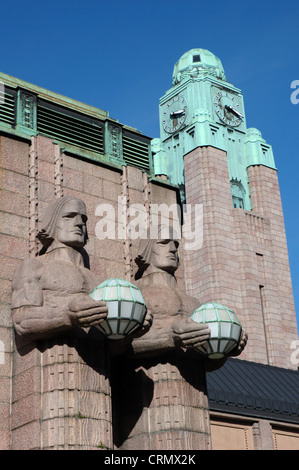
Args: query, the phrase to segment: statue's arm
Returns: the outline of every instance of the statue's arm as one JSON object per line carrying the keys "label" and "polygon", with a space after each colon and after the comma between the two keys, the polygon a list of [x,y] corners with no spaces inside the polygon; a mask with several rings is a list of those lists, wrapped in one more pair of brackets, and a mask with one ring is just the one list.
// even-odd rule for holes
{"label": "statue's arm", "polygon": [[111,356],[116,356],[124,354],[137,358],[152,357],[166,353],[174,350],[175,346],[173,338],[169,329],[165,328],[158,329],[151,327],[143,336],[135,337],[129,336],[123,339],[109,342]]}
{"label": "statue's arm", "polygon": [[153,320],[154,324],[152,325],[148,332],[141,337],[133,339],[130,346],[130,355],[141,357],[151,357],[162,354],[170,352],[176,348],[175,340],[171,326],[171,325],[164,326],[158,321]]}
{"label": "statue's arm", "polygon": [[110,346],[111,354],[116,355],[126,353],[135,358],[152,357],[160,355],[179,349],[193,349],[197,344],[201,344],[207,340],[210,333],[207,327],[197,324],[183,315],[159,317],[159,315],[153,314],[153,323],[143,334],[138,337],[128,337],[122,340],[111,342]]}
{"label": "statue's arm", "polygon": [[16,332],[19,336],[26,336],[32,339],[38,339],[55,336],[55,335],[72,328],[72,325],[66,308],[55,309],[43,306],[39,307],[35,306],[24,306],[12,310],[14,327]]}
{"label": "statue's arm", "polygon": [[13,321],[15,330],[19,336],[28,336],[37,337],[45,335],[50,332],[54,332],[70,325],[66,309],[62,308],[58,309],[56,305],[49,306],[45,305],[43,292],[40,283],[40,279],[43,267],[41,262],[35,260],[26,260],[17,267],[12,283],[12,300],[11,304]]}
{"label": "statue's arm", "polygon": [[177,349],[194,349],[197,345],[201,345],[203,343],[209,338],[210,332],[209,328],[204,325],[197,324],[192,320],[182,313],[175,316],[162,319],[153,319],[153,326],[143,337],[132,340],[132,352],[137,355],[143,354],[154,355],[168,352]]}
{"label": "statue's arm", "polygon": [[[210,330],[207,324],[200,324],[193,321],[187,313],[177,313],[177,315],[167,315],[155,309],[156,298],[153,291],[148,296],[146,292],[143,293],[146,303],[153,316],[152,326],[139,337],[128,337],[123,340],[111,343],[111,351],[112,355],[118,355],[123,353],[127,353],[133,357],[152,357],[167,353],[178,349],[187,350],[196,350],[196,347],[205,343],[210,338]],[[207,370],[213,370],[218,368],[225,363],[226,359],[214,360],[206,358],[205,361]],[[192,312],[201,305],[198,300],[188,296],[188,309]],[[247,340],[245,335],[245,340],[241,342],[231,355],[239,355],[244,348]]]}
{"label": "statue's arm", "polygon": [[17,268],[12,285],[12,310],[13,322],[15,330],[18,335],[30,337],[30,339],[38,339],[55,336],[63,331],[69,330],[75,327],[88,327],[96,325],[105,319],[107,315],[107,308],[104,302],[99,301],[97,302],[92,299],[86,294],[70,294],[66,292],[44,292],[41,287],[40,282],[40,274],[42,267],[41,263],[36,260],[29,260],[24,262]]}

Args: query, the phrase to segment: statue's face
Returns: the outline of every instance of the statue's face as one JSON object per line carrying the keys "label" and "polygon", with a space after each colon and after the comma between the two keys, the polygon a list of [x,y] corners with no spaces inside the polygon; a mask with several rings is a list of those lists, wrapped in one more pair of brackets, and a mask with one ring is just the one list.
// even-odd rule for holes
{"label": "statue's face", "polygon": [[179,242],[177,240],[169,239],[163,239],[159,240],[157,239],[153,245],[151,257],[151,264],[155,267],[169,272],[173,272],[177,270],[179,264],[178,251]]}
{"label": "statue's face", "polygon": [[60,242],[68,246],[76,247],[80,248],[84,246],[86,238],[87,229],[86,225],[87,221],[86,209],[85,204],[81,201],[77,200],[73,200],[66,203],[62,208],[57,221],[55,233],[55,239]]}

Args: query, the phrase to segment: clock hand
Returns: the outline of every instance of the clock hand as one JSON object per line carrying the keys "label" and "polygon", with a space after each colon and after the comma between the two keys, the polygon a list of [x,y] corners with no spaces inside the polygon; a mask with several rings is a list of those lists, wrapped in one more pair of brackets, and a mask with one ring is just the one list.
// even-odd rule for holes
{"label": "clock hand", "polygon": [[184,110],[182,108],[181,110],[175,111],[170,113],[170,116],[172,116],[184,114]]}
{"label": "clock hand", "polygon": [[238,117],[242,119],[243,117],[243,115],[237,111],[231,106],[229,105],[225,105],[225,108],[233,113]]}

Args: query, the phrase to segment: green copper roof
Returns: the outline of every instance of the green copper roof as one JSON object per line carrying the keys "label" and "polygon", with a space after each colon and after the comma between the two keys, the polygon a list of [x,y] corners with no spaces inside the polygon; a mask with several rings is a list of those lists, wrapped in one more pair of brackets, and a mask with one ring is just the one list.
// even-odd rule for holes
{"label": "green copper roof", "polygon": [[196,48],[190,50],[182,55],[174,67],[173,74],[173,85],[177,84],[186,78],[199,76],[200,75],[211,75],[216,77],[222,80],[226,80],[226,78],[222,64],[219,58],[209,51],[205,49],[200,48]]}
{"label": "green copper roof", "polygon": [[109,117],[109,113],[108,112],[87,104],[78,101],[54,92],[48,90],[15,77],[0,72],[0,80],[6,86],[14,88],[21,88],[27,90],[27,91],[37,95],[42,98],[57,105],[61,105],[73,110],[81,112],[101,119]]}
{"label": "green copper roof", "polygon": [[3,84],[4,92],[3,99],[0,103],[0,131],[30,140],[31,136],[42,135],[49,137],[61,146],[64,152],[70,152],[81,157],[119,167],[126,165],[136,166],[151,173],[152,161],[150,146],[151,138],[144,135],[136,129],[120,123],[116,120],[109,117],[109,113],[93,106],[88,105],[23,81],[0,72],[0,84]]}

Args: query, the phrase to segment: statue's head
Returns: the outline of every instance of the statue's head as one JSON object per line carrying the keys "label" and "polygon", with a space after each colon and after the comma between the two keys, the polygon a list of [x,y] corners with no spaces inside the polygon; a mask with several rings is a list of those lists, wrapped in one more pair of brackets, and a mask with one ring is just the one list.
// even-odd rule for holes
{"label": "statue's head", "polygon": [[179,266],[179,260],[178,251],[179,243],[177,235],[172,227],[159,226],[155,231],[149,231],[150,235],[147,239],[141,239],[140,242],[138,255],[135,259],[138,269],[135,278],[138,279],[150,273],[164,271],[174,275]]}
{"label": "statue's head", "polygon": [[84,202],[80,199],[68,196],[64,196],[55,200],[49,204],[42,222],[42,227],[37,236],[37,237],[43,245],[46,248],[50,246],[54,240],[63,244],[69,246],[79,249],[83,248],[88,239],[87,228],[86,224],[87,222],[86,207]]}

